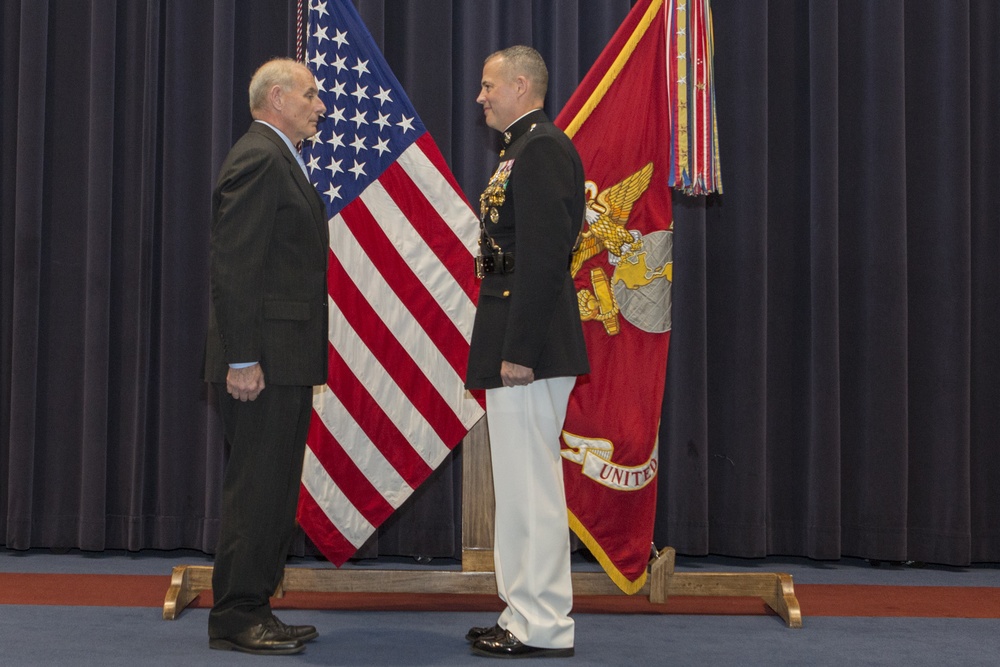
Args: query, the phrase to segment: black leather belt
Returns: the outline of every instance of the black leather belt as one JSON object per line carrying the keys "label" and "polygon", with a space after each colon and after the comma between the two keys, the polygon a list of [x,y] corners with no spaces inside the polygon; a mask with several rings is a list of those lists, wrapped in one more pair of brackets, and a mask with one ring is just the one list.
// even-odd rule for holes
{"label": "black leather belt", "polygon": [[475,265],[476,277],[481,278],[487,274],[506,274],[514,272],[514,254],[509,252],[494,253],[496,254],[475,257]]}

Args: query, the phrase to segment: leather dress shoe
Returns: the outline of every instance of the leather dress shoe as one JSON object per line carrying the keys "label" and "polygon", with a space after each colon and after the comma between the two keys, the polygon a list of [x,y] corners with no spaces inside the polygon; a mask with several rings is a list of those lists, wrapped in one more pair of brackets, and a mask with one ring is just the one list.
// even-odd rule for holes
{"label": "leather dress shoe", "polygon": [[272,615],[273,627],[290,638],[295,639],[304,643],[317,638],[319,634],[316,628],[311,625],[289,625],[284,623],[275,616]]}
{"label": "leather dress shoe", "polygon": [[491,627],[472,627],[467,633],[465,637],[467,641],[472,642],[482,638],[492,638],[501,635],[505,630],[498,625],[495,625]]}
{"label": "leather dress shoe", "polygon": [[210,638],[209,645],[210,649],[225,650],[234,650],[252,654],[265,655],[290,655],[302,652],[305,647],[302,642],[285,634],[272,623],[264,622],[253,626],[235,635],[218,638]]}
{"label": "leather dress shoe", "polygon": [[526,645],[506,629],[503,633],[489,638],[482,638],[475,641],[472,647],[472,652],[477,655],[489,657],[514,658],[545,657],[570,657],[574,655],[574,648],[548,648],[534,647]]}

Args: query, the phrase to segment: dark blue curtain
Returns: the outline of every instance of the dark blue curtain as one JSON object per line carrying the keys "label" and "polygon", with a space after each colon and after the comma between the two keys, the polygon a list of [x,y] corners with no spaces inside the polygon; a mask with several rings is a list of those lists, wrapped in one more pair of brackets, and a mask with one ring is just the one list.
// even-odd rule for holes
{"label": "dark blue curtain", "polygon": [[[1000,560],[1000,270],[1000,41],[1000,6],[991,0],[714,0],[718,112],[725,195],[675,199],[673,334],[663,415],[656,542],[688,554],[850,556],[957,564]],[[0,541],[8,547],[214,549],[224,451],[217,413],[199,377],[207,304],[207,243],[210,191],[225,153],[250,122],[245,90],[253,69],[270,56],[295,54],[295,1],[175,0],[5,0],[0,21],[2,68],[0,151]],[[476,199],[493,163],[494,140],[475,104],[483,57],[511,43],[531,43],[544,54],[552,72],[548,111],[555,116],[630,8],[630,0],[358,0],[354,2],[470,199]],[[460,540],[460,451],[381,530],[360,555],[456,556]]]}

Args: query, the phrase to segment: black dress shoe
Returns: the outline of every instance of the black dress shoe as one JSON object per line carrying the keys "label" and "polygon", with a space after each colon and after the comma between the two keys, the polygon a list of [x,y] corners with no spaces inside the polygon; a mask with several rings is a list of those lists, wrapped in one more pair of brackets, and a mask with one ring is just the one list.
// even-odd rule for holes
{"label": "black dress shoe", "polygon": [[232,650],[261,655],[287,655],[300,653],[305,647],[301,641],[290,637],[275,627],[273,623],[265,622],[253,626],[235,635],[228,637],[210,639],[209,644],[210,649],[225,650]]}
{"label": "black dress shoe", "polygon": [[574,655],[574,648],[546,648],[534,647],[523,644],[516,636],[506,630],[494,637],[477,639],[473,644],[472,652],[477,655],[489,657],[514,658],[545,657],[570,657]]}
{"label": "black dress shoe", "polygon": [[482,638],[492,638],[497,637],[503,633],[504,629],[497,625],[490,627],[472,627],[467,633],[465,637],[467,641],[472,642]]}
{"label": "black dress shoe", "polygon": [[311,625],[289,625],[282,622],[277,617],[272,615],[273,626],[272,627],[289,637],[304,643],[313,640],[319,636],[317,629]]}

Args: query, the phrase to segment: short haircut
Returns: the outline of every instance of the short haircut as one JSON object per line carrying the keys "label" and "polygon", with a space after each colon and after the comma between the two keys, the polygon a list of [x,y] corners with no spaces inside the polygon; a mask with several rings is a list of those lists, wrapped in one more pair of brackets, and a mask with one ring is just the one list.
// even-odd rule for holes
{"label": "short haircut", "polygon": [[296,71],[305,64],[290,58],[275,58],[266,62],[257,69],[252,78],[249,87],[249,103],[251,112],[257,111],[263,108],[266,102],[268,93],[276,84],[284,90],[290,90],[294,85]]}
{"label": "short haircut", "polygon": [[516,45],[495,52],[487,57],[485,63],[498,57],[503,59],[501,70],[503,74],[509,81],[523,75],[530,81],[539,97],[544,99],[547,91],[548,79],[548,71],[544,60],[537,50],[531,47],[523,45]]}

